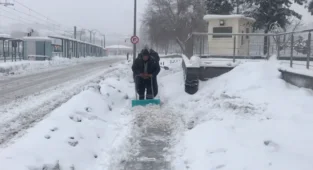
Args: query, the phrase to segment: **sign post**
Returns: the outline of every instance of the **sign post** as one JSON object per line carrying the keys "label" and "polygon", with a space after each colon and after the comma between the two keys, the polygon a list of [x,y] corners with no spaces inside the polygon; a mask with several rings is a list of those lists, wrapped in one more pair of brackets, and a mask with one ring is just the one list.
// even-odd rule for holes
{"label": "sign post", "polygon": [[[134,32],[133,37],[136,37],[136,26],[137,12],[137,0],[134,0]],[[133,43],[133,63],[135,61],[136,57],[136,43]]]}
{"label": "sign post", "polygon": [[135,45],[139,43],[139,37],[136,36],[132,36],[131,39],[131,43]]}

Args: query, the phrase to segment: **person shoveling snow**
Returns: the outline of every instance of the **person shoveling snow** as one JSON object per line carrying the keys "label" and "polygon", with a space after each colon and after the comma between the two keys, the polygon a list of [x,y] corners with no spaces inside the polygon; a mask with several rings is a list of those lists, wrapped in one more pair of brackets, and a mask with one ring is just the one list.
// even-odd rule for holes
{"label": "person shoveling snow", "polygon": [[[133,101],[133,106],[136,105],[143,105],[155,103],[153,104],[159,104],[159,100],[153,100],[156,96],[158,93],[158,86],[156,81],[156,78],[160,71],[160,67],[159,63],[152,58],[149,51],[146,49],[144,49],[134,62],[132,68],[133,73],[136,86],[136,92],[139,96],[139,100]],[[146,101],[139,101],[141,100],[145,100],[146,98]],[[147,92],[146,94],[145,96],[145,92]]]}

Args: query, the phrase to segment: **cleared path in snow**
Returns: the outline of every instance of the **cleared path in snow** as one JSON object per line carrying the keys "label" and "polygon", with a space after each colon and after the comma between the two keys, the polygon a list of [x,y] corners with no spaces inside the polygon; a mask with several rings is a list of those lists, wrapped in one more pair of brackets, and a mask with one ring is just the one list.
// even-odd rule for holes
{"label": "cleared path in snow", "polygon": [[129,143],[128,157],[124,160],[121,161],[121,165],[116,169],[121,170],[167,170],[171,169],[171,156],[170,149],[171,151],[173,137],[176,132],[183,123],[179,115],[172,110],[168,108],[161,108],[157,106],[147,106],[149,107],[135,108],[132,112],[136,114],[136,116]]}
{"label": "cleared path in snow", "polygon": [[167,161],[165,157],[166,151],[166,150],[169,146],[170,136],[169,132],[167,132],[167,130],[160,128],[152,128],[148,127],[145,133],[138,139],[139,141],[139,147],[138,151],[139,151],[138,155],[134,156],[128,160],[124,166],[124,170],[129,170],[133,169],[140,170],[169,170],[170,168],[170,162]]}

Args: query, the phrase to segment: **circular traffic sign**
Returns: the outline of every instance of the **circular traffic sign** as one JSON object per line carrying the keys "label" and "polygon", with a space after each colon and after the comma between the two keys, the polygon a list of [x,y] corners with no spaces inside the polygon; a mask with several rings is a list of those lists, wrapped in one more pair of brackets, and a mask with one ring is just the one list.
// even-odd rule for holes
{"label": "circular traffic sign", "polygon": [[139,43],[139,37],[135,36],[133,36],[131,37],[131,41],[134,45],[135,44]]}

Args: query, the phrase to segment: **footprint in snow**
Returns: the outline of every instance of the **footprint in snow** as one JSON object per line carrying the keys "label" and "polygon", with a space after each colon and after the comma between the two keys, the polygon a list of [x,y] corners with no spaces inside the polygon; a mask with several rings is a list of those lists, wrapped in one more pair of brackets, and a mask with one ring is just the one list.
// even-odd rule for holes
{"label": "footprint in snow", "polygon": [[112,111],[112,108],[109,104],[108,107],[109,111]]}
{"label": "footprint in snow", "polygon": [[128,100],[129,98],[130,97],[126,94],[124,97],[125,100]]}
{"label": "footprint in snow", "polygon": [[88,107],[87,107],[84,109],[88,112],[92,112],[92,108]]}
{"label": "footprint in snow", "polygon": [[74,147],[78,145],[79,142],[77,140],[76,141],[74,137],[69,137],[68,143],[69,145]]}
{"label": "footprint in snow", "polygon": [[218,148],[220,149],[212,150],[208,150],[207,153],[210,154],[222,153],[226,153],[227,151],[227,149],[223,148]]}
{"label": "footprint in snow", "polygon": [[107,85],[110,87],[114,89],[115,89],[117,88],[111,85]]}
{"label": "footprint in snow", "polygon": [[274,150],[274,152],[279,150],[280,147],[279,144],[276,143],[270,140],[266,140],[263,142],[265,146],[270,147],[273,152]]}
{"label": "footprint in snow", "polygon": [[219,165],[214,168],[216,169],[220,169],[226,167],[226,165],[222,164],[223,165]]}
{"label": "footprint in snow", "polygon": [[58,130],[58,128],[56,127],[53,128],[49,130],[53,132],[54,132]]}
{"label": "footprint in snow", "polygon": [[75,116],[74,117],[73,115],[69,117],[70,119],[76,122],[82,122],[82,118]]}
{"label": "footprint in snow", "polygon": [[107,122],[107,121],[95,115],[91,115],[85,112],[77,112],[75,113],[83,117],[88,119],[89,120],[97,120],[105,122]]}
{"label": "footprint in snow", "polygon": [[46,139],[50,139],[52,137],[50,135],[46,135],[44,136]]}

